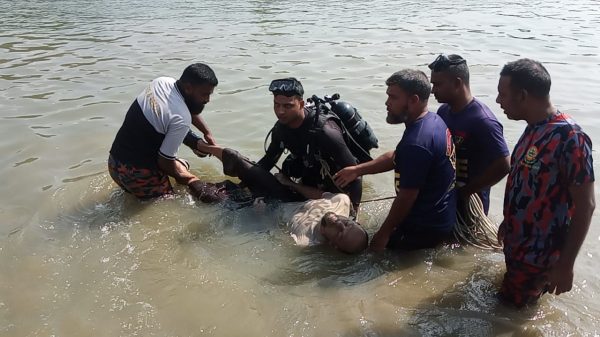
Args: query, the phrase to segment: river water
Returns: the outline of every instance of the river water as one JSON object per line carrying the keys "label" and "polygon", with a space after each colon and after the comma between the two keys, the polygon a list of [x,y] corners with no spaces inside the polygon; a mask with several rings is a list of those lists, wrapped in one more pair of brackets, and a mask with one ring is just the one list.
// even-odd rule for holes
{"label": "river water", "polygon": [[[212,66],[221,81],[203,115],[219,142],[258,160],[263,152],[263,139],[275,120],[267,85],[274,77],[295,76],[301,79],[308,94],[339,94],[360,110],[381,139],[378,154],[395,147],[404,127],[385,124],[385,79],[392,73],[406,67],[424,70],[439,52],[460,54],[469,61],[473,93],[491,107],[503,124],[511,150],[526,124],[507,120],[494,100],[500,66],[523,56],[543,61],[553,78],[552,100],[560,109],[571,114],[590,135],[594,144],[599,144],[600,87],[600,12],[597,1],[430,1],[426,3],[402,1],[196,1],[119,0],[99,1],[0,1],[0,133],[0,176],[3,188],[0,197],[0,336],[554,336],[598,336],[600,332],[598,265],[600,230],[597,215],[578,257],[573,291],[560,296],[545,295],[538,306],[518,311],[499,305],[494,296],[504,269],[502,254],[475,249],[450,247],[404,254],[345,256],[326,249],[297,248],[279,220],[251,209],[237,211],[194,203],[183,187],[177,187],[177,197],[142,203],[118,190],[106,172],[107,152],[132,99],[156,76],[178,77],[186,65],[199,60]],[[207,181],[224,179],[216,159],[200,159],[184,148],[179,155],[191,161],[194,172]],[[385,174],[365,178],[365,200],[393,195],[393,175]],[[372,235],[384,218],[390,202],[365,203],[361,220]],[[499,221],[504,181],[493,189],[491,217]],[[438,108],[432,96],[431,109]]]}

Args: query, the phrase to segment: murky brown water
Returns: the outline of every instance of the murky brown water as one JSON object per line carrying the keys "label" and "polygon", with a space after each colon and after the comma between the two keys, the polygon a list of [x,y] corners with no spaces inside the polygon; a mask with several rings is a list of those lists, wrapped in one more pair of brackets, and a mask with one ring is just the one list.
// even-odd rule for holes
{"label": "murky brown water", "polygon": [[[235,148],[255,159],[261,156],[264,137],[275,119],[267,86],[272,78],[291,75],[301,78],[307,93],[326,94],[337,92],[357,106],[377,132],[382,150],[394,148],[404,128],[384,124],[385,79],[394,71],[407,67],[425,69],[438,52],[462,54],[470,63],[473,92],[499,114],[511,149],[526,125],[507,120],[494,102],[500,66],[519,57],[536,58],[547,66],[553,78],[552,100],[580,123],[598,145],[599,123],[600,12],[597,1],[516,2],[508,0],[416,3],[397,1],[200,1],[17,1],[0,0],[0,119],[0,175],[3,187],[0,197],[0,336],[554,336],[598,336],[600,332],[600,286],[597,277],[600,233],[597,215],[577,261],[574,291],[558,297],[546,295],[537,307],[518,312],[497,305],[494,294],[504,268],[502,255],[473,249],[442,249],[402,255],[346,257],[324,249],[299,249],[275,219],[249,210],[233,211],[193,203],[182,187],[177,198],[141,203],[119,192],[106,173],[107,151],[130,103],[148,81],[158,76],[179,76],[186,64],[203,60],[214,68],[221,82],[204,114],[220,143]],[[214,181],[223,179],[216,160],[201,160],[182,148],[181,155],[191,161],[197,174]],[[392,175],[367,177],[365,199],[393,195]],[[364,222],[372,234],[383,219],[390,204],[381,202],[365,205]],[[499,218],[504,183],[493,190],[491,216]]]}

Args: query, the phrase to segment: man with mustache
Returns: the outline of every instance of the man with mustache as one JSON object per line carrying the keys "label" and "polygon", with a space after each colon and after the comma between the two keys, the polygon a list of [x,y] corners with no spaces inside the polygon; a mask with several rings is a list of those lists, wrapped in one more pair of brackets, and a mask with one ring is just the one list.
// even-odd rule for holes
{"label": "man with mustache", "polygon": [[405,124],[406,128],[402,137],[395,150],[388,152],[369,162],[343,169],[334,176],[335,182],[343,187],[363,175],[394,170],[396,197],[386,218],[380,228],[374,235],[370,245],[371,250],[380,251],[386,248],[402,250],[410,250],[435,247],[450,236],[454,228],[456,211],[454,148],[450,132],[442,119],[436,114],[428,110],[428,100],[431,90],[427,76],[421,71],[406,69],[395,73],[386,80],[388,98],[386,102],[387,112],[386,121],[390,124]]}
{"label": "man with mustache", "polygon": [[500,292],[500,298],[519,307],[534,303],[546,292],[558,294],[570,291],[573,284],[573,272],[575,260],[588,231],[595,206],[592,144],[589,137],[573,119],[553,106],[550,99],[551,78],[545,67],[539,62],[529,59],[522,59],[506,64],[500,72],[497,102],[510,120],[525,120],[528,124],[512,152],[510,170],[507,180],[504,201],[504,218],[498,232],[498,240],[504,244],[506,271]]}
{"label": "man with mustache", "polygon": [[214,144],[214,139],[200,115],[218,82],[213,70],[205,64],[197,63],[187,66],[179,80],[168,77],[160,77],[155,79],[139,94],[130,107],[111,147],[108,162],[108,169],[111,177],[123,190],[141,199],[155,198],[173,192],[169,177],[173,177],[178,183],[189,186],[193,192],[195,182],[200,180],[190,172],[188,163],[177,158],[177,152],[192,124],[202,132],[207,142]]}

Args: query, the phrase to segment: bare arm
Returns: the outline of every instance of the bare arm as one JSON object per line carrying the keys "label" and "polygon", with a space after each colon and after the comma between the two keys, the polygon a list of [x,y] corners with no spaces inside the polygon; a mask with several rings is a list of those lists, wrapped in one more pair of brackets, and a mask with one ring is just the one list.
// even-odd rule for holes
{"label": "bare arm", "polygon": [[202,132],[206,141],[211,145],[216,145],[216,143],[213,136],[212,137],[212,133],[203,119],[200,114],[192,114],[192,123],[198,130]]}
{"label": "bare arm", "polygon": [[560,257],[556,264],[550,271],[548,282],[549,282],[549,292],[557,294],[570,291],[572,287],[573,279],[573,269],[576,257],[588,231],[595,206],[594,185],[594,181],[578,185],[570,185],[569,192],[574,204],[575,210],[568,231],[565,245],[561,251]]}
{"label": "bare arm", "polygon": [[401,224],[409,213],[420,191],[419,189],[408,189],[400,188],[396,197],[393,202],[389,212],[386,218],[380,228],[375,234],[370,244],[371,251],[380,251],[384,250],[394,229]]}
{"label": "bare arm", "polygon": [[337,185],[344,187],[359,177],[368,174],[374,174],[389,171],[394,169],[394,151],[389,151],[370,161],[358,165],[346,167],[338,172],[334,175],[334,180]]}
{"label": "bare arm", "polygon": [[486,168],[482,174],[474,178],[467,184],[459,189],[460,197],[467,200],[470,195],[483,189],[494,185],[500,181],[503,177],[507,175],[510,169],[510,156],[502,157],[495,160]]}
{"label": "bare arm", "polygon": [[159,169],[175,179],[179,184],[188,185],[195,181],[200,180],[190,172],[189,172],[185,166],[176,160],[171,160],[159,155],[158,158],[158,165]]}

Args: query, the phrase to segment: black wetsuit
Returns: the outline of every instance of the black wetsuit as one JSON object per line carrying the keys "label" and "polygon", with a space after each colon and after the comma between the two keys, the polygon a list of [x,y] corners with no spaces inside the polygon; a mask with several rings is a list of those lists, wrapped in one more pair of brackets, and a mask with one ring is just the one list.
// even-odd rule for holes
{"label": "black wetsuit", "polygon": [[[274,125],[271,143],[264,157],[256,164],[232,149],[224,149],[222,161],[224,174],[240,178],[242,185],[237,185],[228,181],[216,184],[207,182],[199,198],[205,202],[213,202],[228,199],[235,201],[242,201],[248,197],[241,191],[243,187],[248,189],[253,197],[263,197],[285,201],[298,201],[307,199],[291,189],[279,183],[270,172],[287,148],[296,158],[297,162],[301,163],[298,177],[302,184],[319,188],[326,192],[337,193],[342,192],[348,194],[352,202],[356,207],[360,202],[362,191],[362,181],[360,177],[342,190],[335,186],[331,178],[336,172],[345,167],[358,164],[358,161],[349,149],[344,140],[341,129],[335,120],[323,116],[315,129],[314,111],[309,108],[304,110],[306,115],[304,122],[299,128],[293,129],[278,123]],[[200,138],[190,131],[183,142],[192,149]],[[320,157],[329,167],[329,173],[321,174],[322,163],[314,156]]]}
{"label": "black wetsuit", "polygon": [[[301,126],[294,129],[277,122],[274,126],[271,141],[265,155],[257,164],[268,172],[272,169],[286,148],[290,151],[299,167],[294,177],[300,178],[302,184],[319,188],[327,192],[338,193],[342,192],[348,194],[354,205],[359,205],[362,194],[362,181],[360,177],[342,190],[335,186],[331,178],[336,173],[344,167],[357,165],[358,161],[347,146],[341,129],[336,120],[323,115],[320,116],[320,120],[315,124],[315,115],[314,108],[307,107],[305,111],[305,118]],[[321,158],[329,168],[328,172],[322,171],[322,164],[316,157]]]}

